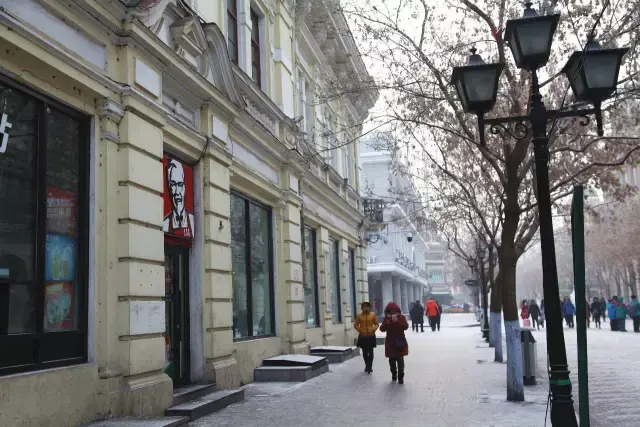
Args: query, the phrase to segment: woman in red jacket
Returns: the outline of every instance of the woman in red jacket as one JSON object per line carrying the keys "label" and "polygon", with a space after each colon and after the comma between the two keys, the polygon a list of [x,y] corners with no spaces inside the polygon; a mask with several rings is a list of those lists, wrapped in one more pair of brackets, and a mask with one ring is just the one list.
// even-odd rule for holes
{"label": "woman in red jacket", "polygon": [[403,384],[404,372],[405,365],[404,360],[404,356],[408,355],[408,345],[404,331],[408,329],[408,323],[406,317],[402,315],[400,307],[394,302],[390,302],[386,307],[384,311],[385,318],[380,326],[380,331],[386,332],[385,347],[385,356],[389,359],[389,363],[392,376],[392,381],[398,380],[398,384]]}

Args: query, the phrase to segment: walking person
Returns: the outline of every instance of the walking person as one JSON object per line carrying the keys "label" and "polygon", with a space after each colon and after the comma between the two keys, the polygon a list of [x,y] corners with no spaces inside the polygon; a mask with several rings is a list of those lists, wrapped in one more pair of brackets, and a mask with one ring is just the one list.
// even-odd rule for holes
{"label": "walking person", "polygon": [[[424,333],[424,313],[425,309],[424,308],[421,304],[419,300],[417,300],[414,305],[415,314],[416,322],[416,326],[415,331],[418,332],[418,325],[420,328],[420,332]],[[412,322],[413,324],[413,319]]]}
{"label": "walking person", "polygon": [[531,323],[529,319],[529,308],[527,303],[526,300],[521,303],[521,315],[520,315],[523,322],[523,327],[531,327]]}
{"label": "walking person", "polygon": [[430,298],[427,303],[426,307],[425,312],[428,317],[430,327],[432,331],[435,331],[437,326],[437,317],[439,309],[436,301],[432,298]]}
{"label": "walking person", "polygon": [[601,304],[597,297],[594,297],[590,307],[591,314],[594,321],[594,325],[595,327],[600,329],[601,327],[601,319],[602,315],[601,308]]}
{"label": "walking person", "polygon": [[626,332],[626,326],[627,308],[624,302],[624,298],[621,296],[617,296],[617,302],[615,302],[616,308],[616,313],[615,317],[618,324],[618,331]]}
{"label": "walking person", "polygon": [[436,317],[436,322],[437,330],[440,331],[441,319],[443,311],[442,306],[440,303],[441,302],[436,301],[436,304],[438,309]]}
{"label": "walking person", "polygon": [[575,327],[574,320],[575,311],[575,307],[572,301],[567,297],[566,296],[562,307],[564,317],[568,327],[570,328],[574,328]]}
{"label": "walking person", "polygon": [[531,326],[534,328],[540,329],[540,308],[536,302],[535,300],[531,300],[528,309],[532,324]]}
{"label": "walking person", "polygon": [[411,321],[412,331],[416,331],[417,333],[417,323],[415,315],[415,303],[411,302],[410,304],[409,311],[409,317]]}
{"label": "walking person", "polygon": [[386,332],[385,347],[385,355],[389,360],[390,369],[392,376],[392,381],[396,381],[400,384],[404,384],[405,366],[404,356],[408,356],[408,345],[404,331],[408,329],[408,323],[406,317],[402,314],[399,306],[394,302],[389,302],[384,311],[384,319],[380,327],[381,332]]}
{"label": "walking person", "polygon": [[629,304],[629,313],[633,321],[633,325],[634,333],[640,333],[640,303],[638,300],[636,295],[631,295],[631,301]]}
{"label": "walking person", "polygon": [[376,346],[376,338],[375,334],[379,326],[377,315],[371,311],[371,304],[367,301],[363,301],[361,304],[361,311],[356,317],[354,323],[354,327],[359,334],[357,344],[362,350],[364,362],[365,362],[365,372],[369,374],[372,372],[372,364],[374,357],[374,349]]}
{"label": "walking person", "polygon": [[603,321],[606,322],[607,312],[607,302],[604,297],[601,297],[600,302],[600,311],[602,318]]}
{"label": "walking person", "polygon": [[585,299],[585,314],[587,326],[587,328],[590,328],[591,315],[590,314],[590,308],[588,299]]}
{"label": "walking person", "polygon": [[607,314],[609,318],[611,331],[617,331],[619,330],[618,325],[619,323],[616,318],[616,306],[615,301],[617,300],[617,296],[614,295],[609,301],[607,304]]}
{"label": "walking person", "polygon": [[542,299],[540,305],[540,316],[539,320],[540,322],[540,326],[545,327],[546,314],[545,310],[545,306],[544,299]]}

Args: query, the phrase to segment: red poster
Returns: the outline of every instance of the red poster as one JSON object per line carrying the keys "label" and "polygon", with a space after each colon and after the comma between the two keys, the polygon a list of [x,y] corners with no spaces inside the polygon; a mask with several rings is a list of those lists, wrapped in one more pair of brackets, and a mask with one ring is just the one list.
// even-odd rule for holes
{"label": "red poster", "polygon": [[76,215],[76,197],[74,193],[54,187],[48,185],[47,190],[47,231],[50,233],[56,233],[69,235],[73,235],[75,231]]}
{"label": "red poster", "polygon": [[51,283],[46,285],[45,290],[45,312],[44,331],[49,332],[63,331],[75,329],[74,287],[72,282],[64,282],[62,283]]}
{"label": "red poster", "polygon": [[193,239],[195,230],[194,215],[193,169],[189,166],[165,154],[163,158],[164,182],[164,215],[163,230],[166,234],[177,237],[188,239]]}

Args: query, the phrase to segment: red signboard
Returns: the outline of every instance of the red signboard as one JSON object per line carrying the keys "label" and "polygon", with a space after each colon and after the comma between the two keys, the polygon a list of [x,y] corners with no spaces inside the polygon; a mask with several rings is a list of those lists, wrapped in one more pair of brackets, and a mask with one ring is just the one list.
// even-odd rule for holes
{"label": "red signboard", "polygon": [[168,235],[184,239],[193,239],[195,230],[194,215],[193,168],[165,154],[163,158],[164,188],[164,212],[163,231]]}

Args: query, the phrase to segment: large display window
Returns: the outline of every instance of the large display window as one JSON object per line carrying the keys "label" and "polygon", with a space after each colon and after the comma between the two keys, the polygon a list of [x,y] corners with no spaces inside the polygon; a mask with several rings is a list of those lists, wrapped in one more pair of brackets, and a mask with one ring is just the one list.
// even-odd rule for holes
{"label": "large display window", "polygon": [[271,213],[270,208],[235,192],[231,196],[231,237],[233,276],[232,284],[233,288],[233,336],[235,340],[274,335],[273,288],[273,243]]}
{"label": "large display window", "polygon": [[0,375],[85,362],[87,350],[88,223],[88,173],[89,157],[88,118],[4,79],[0,80],[0,348],[9,351],[0,351]]}

